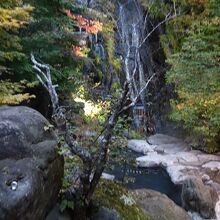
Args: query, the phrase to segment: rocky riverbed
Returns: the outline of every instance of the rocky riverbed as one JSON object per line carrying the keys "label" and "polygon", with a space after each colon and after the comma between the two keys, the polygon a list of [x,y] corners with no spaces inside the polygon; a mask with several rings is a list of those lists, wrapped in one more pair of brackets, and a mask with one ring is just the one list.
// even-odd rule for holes
{"label": "rocky riverbed", "polygon": [[188,145],[181,140],[177,138],[161,134],[157,134],[148,138],[148,143],[144,140],[128,140],[128,146],[131,150],[144,154],[136,159],[138,166],[143,167],[156,167],[160,166],[166,169],[174,184],[183,184],[183,202],[184,208],[188,210],[193,219],[220,219],[220,202],[219,198],[220,194],[220,154],[209,154],[196,150],[191,149]]}

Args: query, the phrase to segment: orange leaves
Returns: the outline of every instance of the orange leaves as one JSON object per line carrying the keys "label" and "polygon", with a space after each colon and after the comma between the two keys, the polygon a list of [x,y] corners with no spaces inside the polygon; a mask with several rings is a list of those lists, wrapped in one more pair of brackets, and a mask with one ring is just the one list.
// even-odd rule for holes
{"label": "orange leaves", "polygon": [[64,10],[64,11],[68,17],[72,19],[77,21],[78,25],[79,28],[81,29],[85,29],[85,30],[87,33],[96,34],[100,31],[102,31],[103,24],[100,22],[96,20],[89,20],[85,18],[81,15],[75,15],[70,12],[70,10]]}
{"label": "orange leaves", "polygon": [[91,25],[86,28],[86,31],[89,33],[96,34],[100,31],[102,31],[103,24],[100,22],[96,20],[92,20],[94,21],[90,21],[90,23]]}
{"label": "orange leaves", "polygon": [[82,51],[82,47],[76,46],[72,46],[72,50],[75,55],[81,57],[85,56],[84,55]]}
{"label": "orange leaves", "polygon": [[85,47],[83,47],[72,45],[72,51],[76,56],[81,57],[87,57],[90,50],[89,48]]}
{"label": "orange leaves", "polygon": [[71,10],[64,10],[64,12],[65,12],[67,16],[71,18],[72,16],[71,12],[69,11]]}
{"label": "orange leaves", "polygon": [[[103,23],[102,23],[97,20],[90,20],[85,18],[81,15],[76,15],[72,14],[70,10],[64,10],[65,14],[70,18],[76,21],[77,23],[77,25],[80,30],[81,33],[82,29],[86,31],[85,32],[96,35],[96,39],[97,39],[97,35],[99,31],[102,31]],[[81,57],[85,57],[87,52],[85,47],[76,46],[72,46],[72,52],[77,56]]]}
{"label": "orange leaves", "polygon": [[81,27],[85,27],[88,26],[88,20],[82,17],[82,15],[71,15],[71,18],[78,21],[78,25]]}

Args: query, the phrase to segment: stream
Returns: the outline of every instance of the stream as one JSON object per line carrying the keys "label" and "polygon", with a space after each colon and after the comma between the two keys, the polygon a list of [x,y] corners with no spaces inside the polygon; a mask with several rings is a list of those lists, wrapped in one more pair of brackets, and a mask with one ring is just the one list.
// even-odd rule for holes
{"label": "stream", "polygon": [[[181,206],[182,202],[181,201],[181,194],[182,188],[180,185],[176,185],[172,182],[170,177],[166,171],[166,170],[160,167],[150,168],[143,168],[130,164],[120,164],[112,163],[110,168],[106,169],[106,172],[112,175],[114,175],[116,180],[124,183],[127,188],[132,190],[137,189],[151,189],[159,192],[165,194],[178,205]],[[130,161],[131,157],[135,159],[136,157],[142,155],[137,153],[130,150],[129,149],[126,153]]]}

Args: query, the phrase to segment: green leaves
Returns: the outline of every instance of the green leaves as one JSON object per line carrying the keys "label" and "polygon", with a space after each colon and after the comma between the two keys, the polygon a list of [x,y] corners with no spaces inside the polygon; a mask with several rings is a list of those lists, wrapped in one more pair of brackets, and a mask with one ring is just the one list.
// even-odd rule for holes
{"label": "green leaves", "polygon": [[[181,47],[177,50],[179,51],[169,56],[167,62],[171,65],[171,69],[167,74],[167,83],[175,83],[175,88],[179,98],[171,102],[173,111],[170,118],[183,124],[188,130],[193,131],[196,137],[203,138],[206,146],[212,151],[216,148],[219,137],[220,127],[220,50],[219,29],[213,21],[213,17],[218,23],[218,18],[213,10],[218,5],[211,9],[211,4],[215,1],[204,1],[203,9],[196,10],[197,5],[190,5],[188,2],[188,7],[193,7],[192,10],[195,10],[198,15],[191,16],[191,21],[187,21],[188,25],[187,34],[184,38],[181,35],[180,43],[182,40]],[[177,23],[181,24],[179,20],[176,20]],[[177,41],[180,36],[176,35]],[[202,20],[200,19],[203,14]]]}
{"label": "green leaves", "polygon": [[135,200],[133,199],[131,195],[127,195],[123,194],[120,198],[120,200],[124,202],[124,204],[128,206],[132,206],[132,205],[136,204]]}
{"label": "green leaves", "polygon": [[69,209],[73,210],[74,208],[74,202],[73,201],[69,201],[65,199],[62,199],[60,205],[60,210],[62,213],[65,209]]}
{"label": "green leaves", "polygon": [[217,45],[211,44],[207,41],[202,40],[199,36],[191,36],[184,41],[181,52],[174,54],[168,59],[168,63],[172,65],[171,69],[167,74],[167,82],[176,84],[176,91],[179,96],[178,100],[172,102],[173,112],[171,115],[172,119],[183,123],[186,128],[195,130],[194,131],[198,134],[205,136],[207,143],[217,138],[220,127],[220,119],[219,115],[220,109],[220,68],[218,58],[220,55],[220,47]]}
{"label": "green leaves", "polygon": [[[68,36],[69,31],[73,31],[73,25],[71,19],[68,18],[63,11],[68,5],[72,1],[68,0],[63,1],[53,0],[44,0],[40,1],[30,0],[26,0],[25,2],[32,4],[34,8],[32,15],[33,19],[26,29],[22,31],[22,42],[24,50],[27,56],[32,52],[34,53],[38,60],[42,60],[45,64],[46,63],[50,64],[53,80],[53,82],[59,84],[58,91],[64,93],[68,93],[76,88],[77,82],[79,78],[78,68],[81,67],[81,63],[73,59],[71,52],[72,45],[75,43],[73,37]],[[32,72],[27,71],[22,74],[28,74],[33,75]],[[70,78],[74,78],[74,80],[70,80]]]}

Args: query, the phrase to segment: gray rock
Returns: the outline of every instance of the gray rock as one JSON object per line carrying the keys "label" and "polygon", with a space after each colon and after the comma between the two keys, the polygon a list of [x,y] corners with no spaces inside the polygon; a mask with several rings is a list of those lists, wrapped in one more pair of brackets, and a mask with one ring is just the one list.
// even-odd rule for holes
{"label": "gray rock", "polygon": [[56,202],[57,197],[62,184],[63,170],[63,158],[58,155],[56,147],[57,143],[55,133],[50,129],[46,129],[44,128],[50,124],[42,115],[36,111],[27,107],[1,107],[0,110],[0,219],[9,220],[29,220],[31,219],[40,220],[44,219],[48,211]]}
{"label": "gray rock", "polygon": [[143,189],[144,190],[136,190],[132,192],[133,195],[136,200],[137,204],[147,216],[149,216],[151,220],[191,220],[191,219],[187,212],[177,205],[165,195],[155,191]]}
{"label": "gray rock", "polygon": [[121,219],[119,215],[116,211],[105,207],[101,207],[98,211],[97,213],[92,216],[91,220],[119,220]]}
{"label": "gray rock", "polygon": [[218,199],[218,195],[214,189],[208,186],[204,185],[201,179],[197,178],[190,178],[186,180],[185,180],[183,184],[182,193],[182,200],[183,206],[186,210],[193,211],[200,213],[201,216],[205,218],[215,218],[215,205]]}
{"label": "gray rock", "polygon": [[[150,146],[146,141],[140,140],[128,140],[128,147],[133,150],[139,152],[146,154],[135,159],[139,167],[150,167],[161,166],[166,169],[171,179],[174,184],[182,184],[186,179],[191,178],[198,178],[203,180],[205,184],[210,186],[215,192],[213,192],[215,198],[216,198],[216,193],[220,191],[220,154],[209,154],[196,150],[191,149],[189,145],[188,147],[182,140],[169,136],[161,134],[157,134],[148,138],[148,140],[151,144]],[[220,219],[220,214],[219,207],[216,203],[216,213],[215,214],[217,219]],[[213,203],[214,205],[216,202],[214,198]]]}
{"label": "gray rock", "polygon": [[45,220],[71,220],[73,219],[72,214],[72,213],[67,210],[65,210],[62,212],[61,213],[58,203],[51,211],[47,216]]}
{"label": "gray rock", "polygon": [[157,134],[150,136],[148,139],[149,142],[153,145],[157,145],[172,144],[179,144],[181,142],[183,144],[185,144],[181,141],[182,140],[175,137],[172,137],[167,135],[161,134]]}

